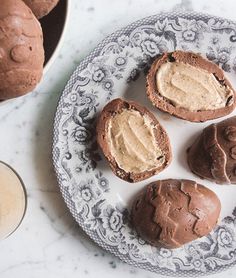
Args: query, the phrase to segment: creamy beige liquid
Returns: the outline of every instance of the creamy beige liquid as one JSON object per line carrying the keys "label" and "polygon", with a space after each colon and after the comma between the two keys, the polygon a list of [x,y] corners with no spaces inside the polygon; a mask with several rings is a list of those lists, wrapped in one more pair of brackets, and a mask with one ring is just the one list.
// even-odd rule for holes
{"label": "creamy beige liquid", "polygon": [[26,204],[26,198],[25,193],[22,182],[14,171],[10,168],[4,164],[0,162],[0,239],[4,239],[14,231],[20,224],[25,212]]}

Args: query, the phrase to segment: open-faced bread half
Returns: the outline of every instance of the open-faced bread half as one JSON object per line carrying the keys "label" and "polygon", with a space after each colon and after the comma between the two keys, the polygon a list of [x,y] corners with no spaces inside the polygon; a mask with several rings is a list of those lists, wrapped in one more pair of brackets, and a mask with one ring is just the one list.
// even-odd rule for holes
{"label": "open-faced bread half", "polygon": [[224,75],[224,72],[215,64],[197,54],[190,52],[177,51],[170,53],[165,53],[156,60],[152,65],[148,75],[147,76],[147,94],[152,103],[161,110],[183,119],[194,122],[203,122],[209,120],[218,118],[227,115],[233,111],[236,105],[235,94],[233,87]]}
{"label": "open-faced bread half", "polygon": [[97,124],[97,140],[104,154],[107,159],[112,170],[118,177],[129,182],[137,182],[148,178],[158,173],[168,166],[171,160],[171,149],[169,139],[167,134],[153,114],[144,107],[133,101],[127,101],[120,99],[115,99],[106,105],[100,115]]}

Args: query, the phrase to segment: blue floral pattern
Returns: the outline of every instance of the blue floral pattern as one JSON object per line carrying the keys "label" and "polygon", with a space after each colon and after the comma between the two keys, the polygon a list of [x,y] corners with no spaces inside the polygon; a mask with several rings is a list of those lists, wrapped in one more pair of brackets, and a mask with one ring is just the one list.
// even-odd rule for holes
{"label": "blue floral pattern", "polygon": [[166,275],[185,276],[189,277],[218,271],[236,264],[236,208],[231,215],[224,218],[211,234],[176,250],[158,249],[147,244],[139,237],[129,224],[129,215],[126,204],[118,202],[119,194],[116,190],[111,172],[106,168],[97,147],[95,129],[97,115],[107,101],[121,95],[121,92],[126,91],[127,84],[136,80],[147,71],[155,57],[165,51],[171,51],[175,49],[191,50],[196,52],[200,52],[228,72],[236,73],[236,26],[234,22],[194,13],[172,13],[150,17],[137,22],[113,34],[103,41],[79,66],[71,78],[60,100],[55,118],[53,150],[53,160],[61,191],[68,206],[75,219],[94,241],[128,263]]}

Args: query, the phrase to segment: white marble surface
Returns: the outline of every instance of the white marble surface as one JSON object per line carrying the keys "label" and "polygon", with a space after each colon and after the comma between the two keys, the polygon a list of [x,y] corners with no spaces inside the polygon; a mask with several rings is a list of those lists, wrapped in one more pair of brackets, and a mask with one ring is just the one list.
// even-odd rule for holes
{"label": "white marble surface", "polygon": [[[22,224],[15,234],[0,243],[0,278],[22,277],[27,278],[55,277],[59,278],[66,277],[104,277],[134,277],[138,278],[153,277],[160,277],[159,275],[131,267],[103,250],[91,241],[76,224],[67,210],[59,193],[51,162],[51,141],[53,118],[58,99],[68,78],[80,61],[108,34],[133,21],[158,12],[182,9],[200,11],[229,18],[235,19],[236,2],[232,0],[207,1],[203,0],[194,1],[186,0],[100,0],[71,0],[72,6],[68,28],[64,44],[56,61],[46,75],[37,90],[32,94],[0,107],[0,159],[14,166],[22,177],[26,185],[28,193],[28,207],[26,216]],[[236,267],[221,274],[214,275],[214,277],[236,277]]]}

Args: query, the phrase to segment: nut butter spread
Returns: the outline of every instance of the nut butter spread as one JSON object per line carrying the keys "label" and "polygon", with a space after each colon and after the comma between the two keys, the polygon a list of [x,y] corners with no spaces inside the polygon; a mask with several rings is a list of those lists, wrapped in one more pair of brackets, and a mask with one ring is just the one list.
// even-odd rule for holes
{"label": "nut butter spread", "polygon": [[216,79],[214,75],[210,73],[203,69],[195,67],[191,65],[181,62],[167,62],[162,65],[157,72],[156,76],[156,80],[157,86],[159,93],[177,107],[181,107],[186,109],[190,111],[205,110],[212,110],[221,108],[225,107],[228,99],[233,93],[231,89],[220,84],[220,82]]}
{"label": "nut butter spread", "polygon": [[112,156],[114,157],[119,167],[127,172],[138,173],[151,170],[163,164],[165,159],[161,151],[157,145],[154,132],[154,126],[150,118],[133,109],[127,110],[125,109],[118,113],[110,119],[108,127],[108,142]]}

